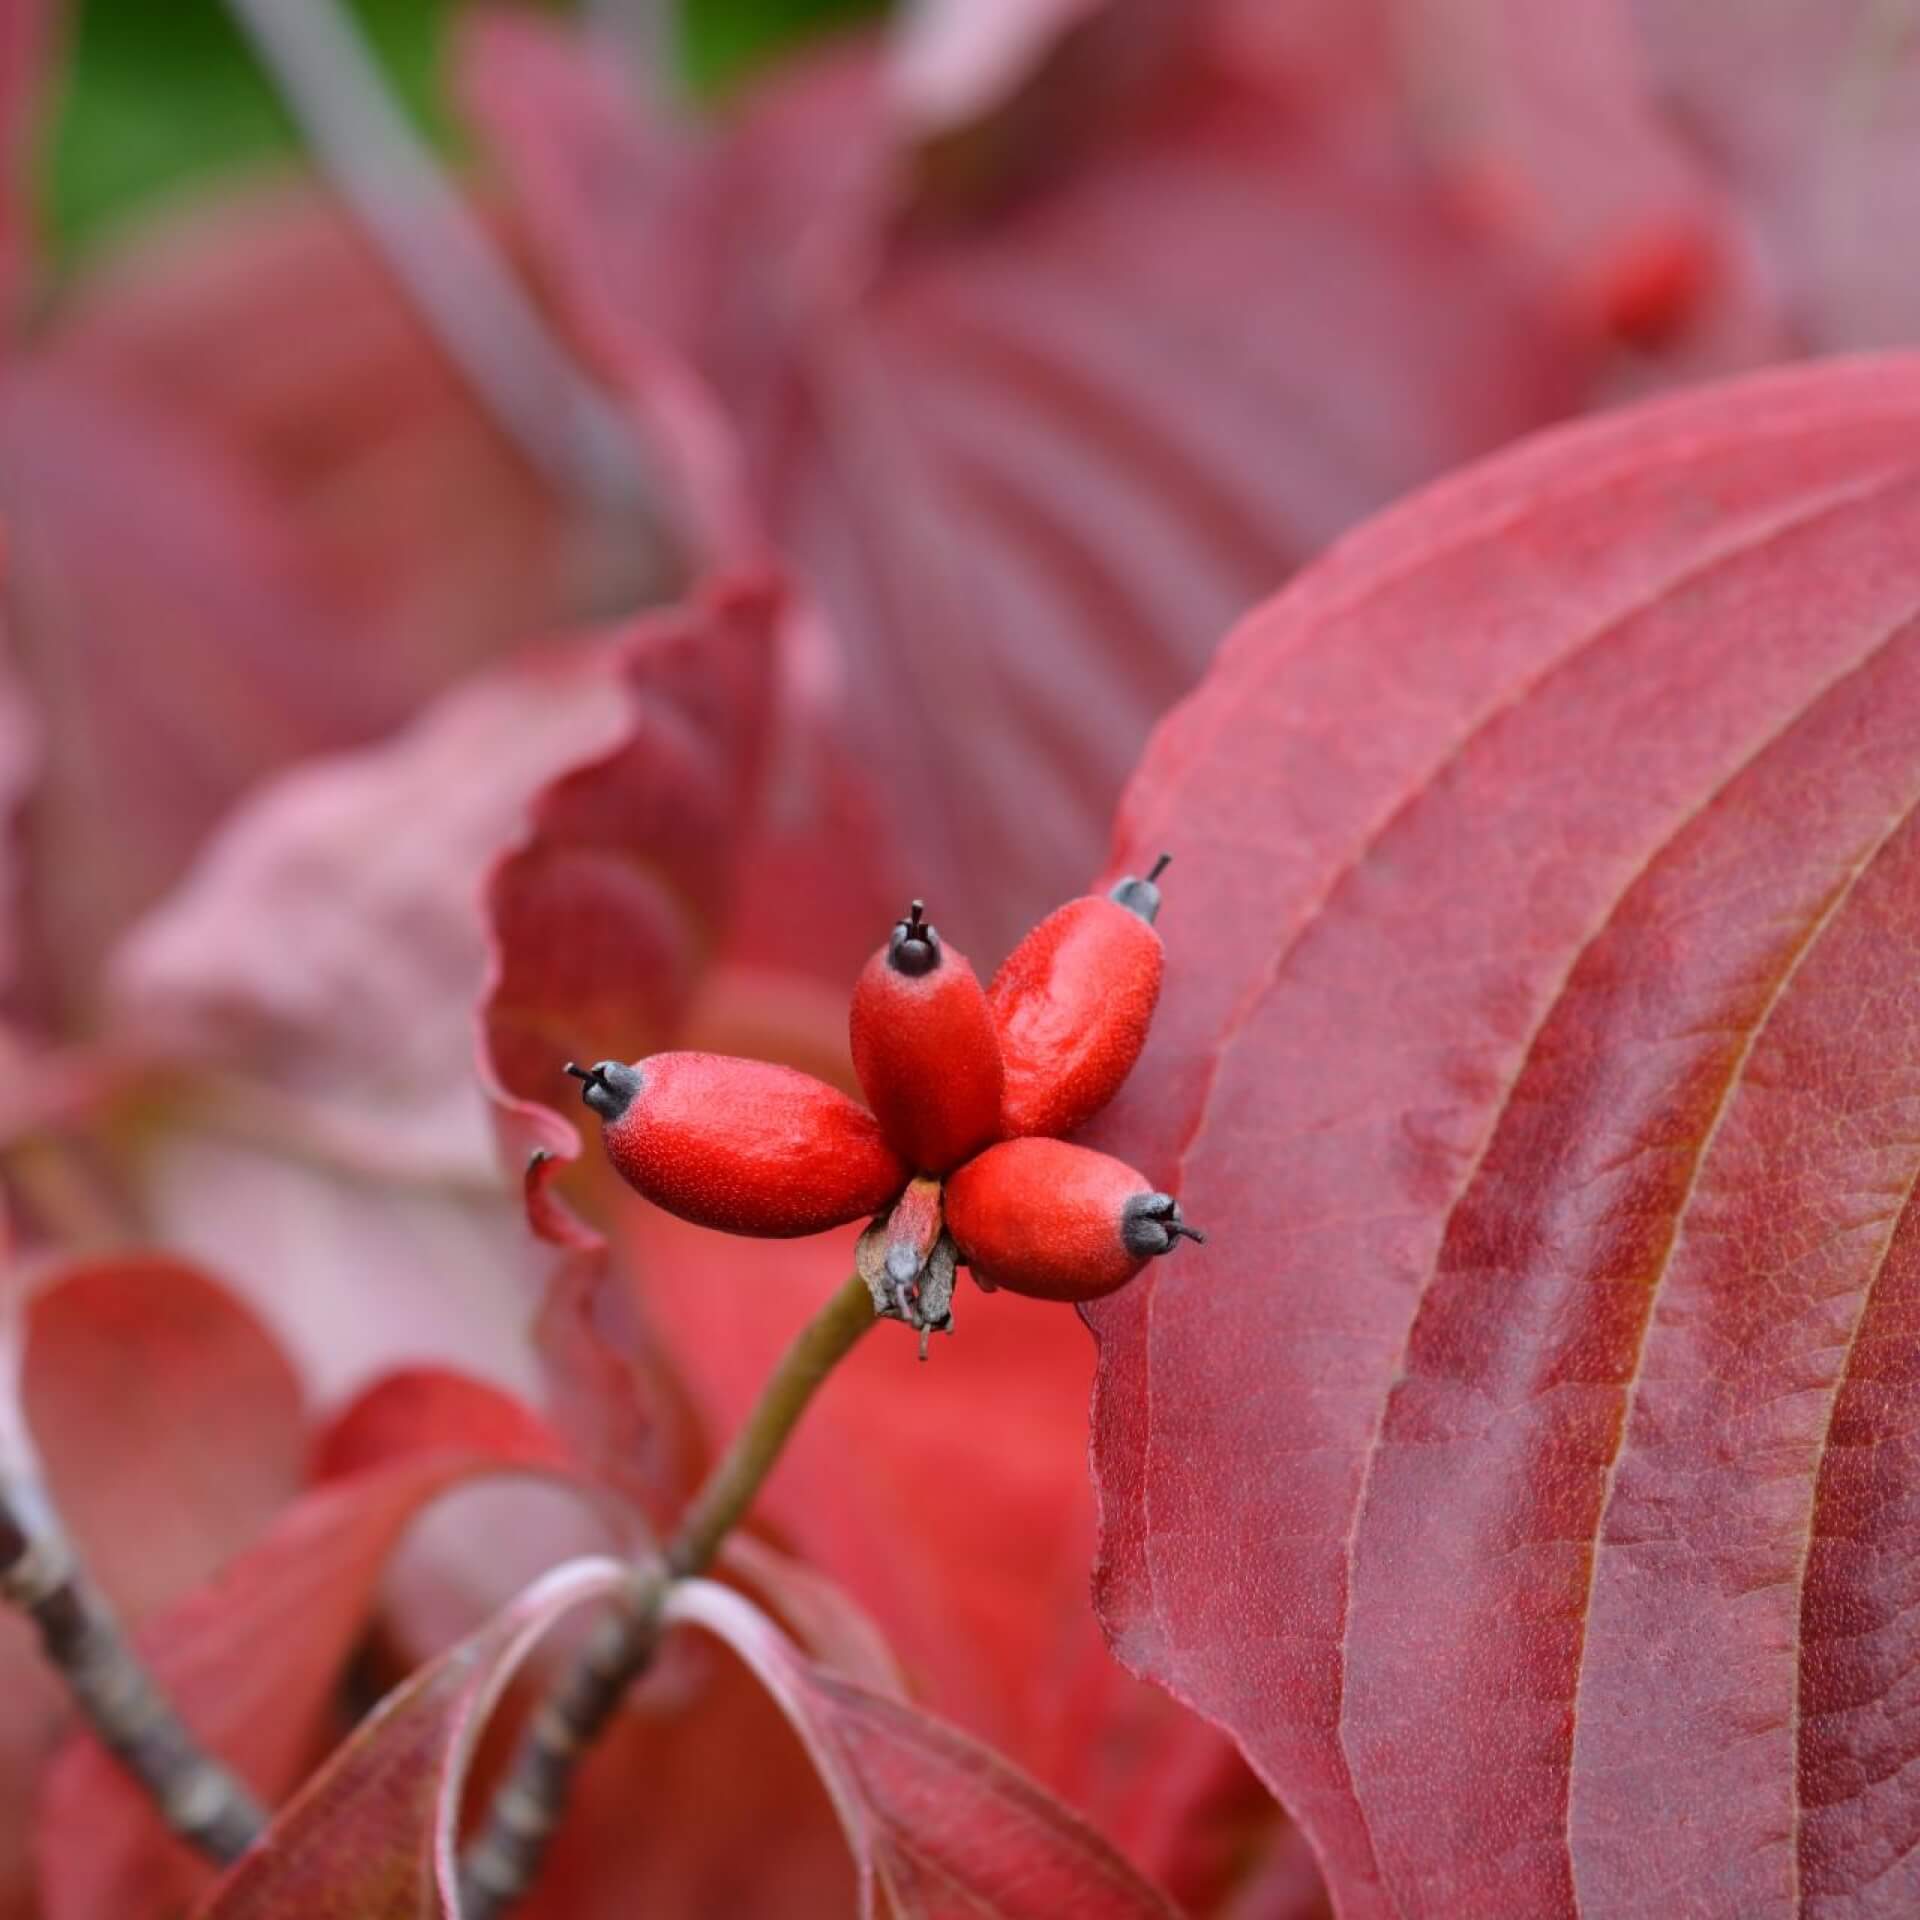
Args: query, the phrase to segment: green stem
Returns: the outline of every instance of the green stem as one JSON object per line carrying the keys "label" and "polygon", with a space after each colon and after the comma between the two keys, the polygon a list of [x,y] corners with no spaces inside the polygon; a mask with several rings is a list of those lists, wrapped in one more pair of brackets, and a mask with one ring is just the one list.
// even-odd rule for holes
{"label": "green stem", "polygon": [[664,1554],[673,1577],[687,1577],[704,1571],[726,1535],[745,1513],[819,1386],[875,1321],[873,1299],[864,1279],[852,1275],[792,1342],[751,1414],[690,1505]]}

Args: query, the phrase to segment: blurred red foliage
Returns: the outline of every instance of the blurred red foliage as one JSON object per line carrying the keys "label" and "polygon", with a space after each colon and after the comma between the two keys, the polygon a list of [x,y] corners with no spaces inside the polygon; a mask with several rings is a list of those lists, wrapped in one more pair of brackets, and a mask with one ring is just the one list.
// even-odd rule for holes
{"label": "blurred red foliage", "polygon": [[[752,1246],[692,1231],[619,1191],[557,1111],[559,1063],[691,1043],[786,1060],[846,1083],[846,983],[910,892],[985,965],[1104,861],[1115,802],[1126,861],[1175,845],[1165,1010],[1144,1067],[1099,1136],[1183,1191],[1215,1243],[1098,1309],[1097,1516],[1085,1474],[1091,1345],[1068,1312],[963,1293],[959,1332],[924,1369],[883,1329],[835,1378],[768,1484],[735,1579],[824,1665],[742,1627],[903,1911],[1037,1913],[1151,1910],[1087,1822],[1193,1913],[1280,1920],[1326,1910],[1302,1829],[1345,1913],[1569,1913],[1581,1901],[1719,1913],[1870,1912],[1872,1887],[1910,1889],[1902,1265],[1913,1008],[1901,985],[1913,369],[1903,360],[1789,377],[1550,439],[1341,537],[1393,499],[1582,409],[1807,351],[1912,339],[1920,273],[1898,244],[1920,175],[1919,59],[1869,0],[1754,9],[1723,0],[946,0],[774,77],[724,116],[665,115],[588,35],[530,15],[469,20],[453,72],[490,165],[494,231],[623,412],[661,490],[645,530],[558,503],[500,435],[349,221],[311,188],[255,187],[189,205],[33,313],[26,133],[54,36],[37,5],[0,2],[0,528],[0,1167],[25,1314],[23,1409],[73,1527],[193,1723],[278,1803],[353,1721],[345,1689],[415,1675],[314,1782],[210,1911],[289,1912],[319,1895],[434,1914],[433,1853],[498,1683],[604,1574],[581,1566],[520,1598],[497,1506],[415,1517],[455,1483],[530,1472],[578,1490],[582,1540],[666,1520],[850,1257],[846,1237]],[[592,1762],[533,1913],[844,1911],[856,1874],[806,1750],[733,1658],[677,1639]],[[1,1621],[0,1916],[160,1920],[207,1882],[66,1714],[16,1622]],[[626,614],[660,539],[686,582],[674,605]],[[932,1815],[955,1792],[996,1837],[959,1861]],[[533,1145],[555,1152],[528,1234],[516,1178]],[[1231,621],[1333,547],[1208,665]]]}

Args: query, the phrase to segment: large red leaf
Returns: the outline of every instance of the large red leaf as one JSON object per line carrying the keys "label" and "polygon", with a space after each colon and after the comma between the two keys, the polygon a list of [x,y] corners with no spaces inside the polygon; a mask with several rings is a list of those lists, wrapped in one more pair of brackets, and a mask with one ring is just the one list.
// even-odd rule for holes
{"label": "large red leaf", "polygon": [[[262,1528],[297,1486],[306,1436],[298,1382],[260,1325],[206,1277],[167,1258],[124,1256],[73,1265],[50,1278],[26,1312],[20,1411],[69,1529],[106,1593],[126,1617],[137,1622],[173,1602]],[[10,1614],[0,1624],[0,1914],[11,1920],[34,1909],[28,1853],[34,1784],[71,1711],[28,1625]],[[0,1351],[11,1352],[9,1301],[0,1304]],[[10,1429],[15,1408],[0,1415],[0,1430]],[[14,1385],[9,1365],[4,1386],[11,1403]]]}
{"label": "large red leaf", "polygon": [[[367,1629],[378,1581],[396,1547],[424,1507],[463,1481],[510,1472],[568,1476],[569,1458],[536,1419],[492,1389],[445,1374],[418,1371],[381,1384],[344,1412],[321,1441],[319,1459],[329,1477],[284,1510],[269,1530],[209,1583],[150,1621],[139,1637],[153,1670],[187,1723],[271,1805],[291,1792],[335,1731],[334,1690],[353,1648]],[[91,1737],[75,1736],[47,1778],[36,1836],[46,1920],[128,1920],[176,1913],[212,1878],[205,1864],[170,1838],[141,1793]]]}
{"label": "large red leaf", "polygon": [[860,1870],[863,1920],[872,1920],[876,1887],[884,1889],[897,1920],[1172,1920],[1174,1909],[1094,1832],[989,1750],[902,1702],[870,1692],[802,1659],[760,1610],[725,1588],[695,1580],[670,1591],[663,1615],[669,1622],[699,1625],[725,1640],[755,1672],[793,1724],[829,1788]]}
{"label": "large red leaf", "polygon": [[1886,1914],[1918,1899],[1911,1347],[1920,1019],[1910,955],[1919,900],[1920,362],[1895,357],[1767,377],[1549,438],[1437,488],[1360,532],[1237,632],[1206,687],[1161,730],[1122,811],[1120,858],[1171,845],[1166,1000],[1149,1052],[1101,1133],[1180,1190],[1212,1237],[1090,1312],[1102,1340],[1095,1457],[1103,1504],[1102,1609],[1125,1657],[1225,1724],[1315,1839],[1344,1914]]}
{"label": "large red leaf", "polygon": [[1224,622],[1340,528],[1403,488],[1565,408],[1585,362],[1501,247],[1485,242],[1382,143],[1194,47],[1125,89],[1072,60],[1043,69],[1032,126],[1078,130],[996,161],[1018,186],[980,219],[938,226],[945,202],[914,202],[922,221],[893,219],[921,153],[877,52],[796,70],[703,153],[677,152],[558,31],[499,21],[474,45],[469,93],[515,176],[569,303],[596,340],[675,344],[702,369],[745,438],[751,491],[783,555],[832,621],[848,660],[849,748],[877,781],[905,863],[897,884],[927,895],[985,951],[1006,947],[1086,871],[1124,772],[1157,711],[1191,682]]}

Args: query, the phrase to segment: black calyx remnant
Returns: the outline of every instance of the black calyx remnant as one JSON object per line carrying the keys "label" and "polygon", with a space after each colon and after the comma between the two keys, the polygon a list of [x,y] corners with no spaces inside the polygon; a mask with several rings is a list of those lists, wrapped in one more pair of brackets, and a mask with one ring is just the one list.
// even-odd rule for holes
{"label": "black calyx remnant", "polygon": [[924,920],[924,903],[917,899],[911,902],[908,914],[894,926],[888,945],[888,963],[894,970],[910,977],[924,976],[940,967],[942,956],[941,943],[936,929]]}
{"label": "black calyx remnant", "polygon": [[1156,882],[1172,860],[1171,853],[1162,853],[1144,879],[1133,876],[1126,876],[1110,890],[1109,898],[1133,912],[1149,924],[1156,920],[1162,901],[1162,893]]}
{"label": "black calyx remnant", "polygon": [[1182,1236],[1202,1244],[1206,1237],[1204,1232],[1185,1223],[1178,1202],[1168,1193],[1154,1192],[1135,1196],[1125,1203],[1122,1220],[1122,1241],[1128,1251],[1139,1258],[1168,1254]]}
{"label": "black calyx remnant", "polygon": [[564,1071],[582,1082],[582,1097],[585,1104],[599,1115],[604,1123],[611,1124],[622,1117],[643,1088],[644,1078],[639,1068],[616,1061],[603,1061],[588,1069],[568,1062]]}

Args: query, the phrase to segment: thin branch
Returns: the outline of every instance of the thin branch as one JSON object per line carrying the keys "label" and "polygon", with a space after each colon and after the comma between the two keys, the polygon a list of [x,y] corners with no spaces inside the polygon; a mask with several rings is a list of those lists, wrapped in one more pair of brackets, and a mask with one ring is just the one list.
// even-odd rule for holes
{"label": "thin branch", "polygon": [[248,1789],[200,1745],[144,1665],[106,1599],[91,1580],[55,1511],[21,1423],[6,1418],[0,1440],[0,1597],[33,1620],[50,1663],[59,1672],[97,1737],[146,1792],[170,1829],[207,1856],[223,1865],[238,1857],[263,1830],[267,1817]]}
{"label": "thin branch", "polygon": [[790,1345],[738,1435],[706,1480],[629,1609],[602,1620],[582,1656],[536,1714],[463,1867],[460,1907],[466,1920],[495,1920],[531,1886],[561,1814],[577,1763],[651,1659],[657,1639],[659,1607],[671,1580],[701,1573],[750,1505],[816,1390],[877,1318],[868,1284],[857,1273],[827,1302]]}
{"label": "thin branch", "polygon": [[644,471],[635,435],[597,384],[570,358],[428,146],[400,112],[355,21],[337,0],[227,0],[228,8],[272,78],[320,166],[500,428],[556,491],[611,517],[665,525],[653,476]]}

